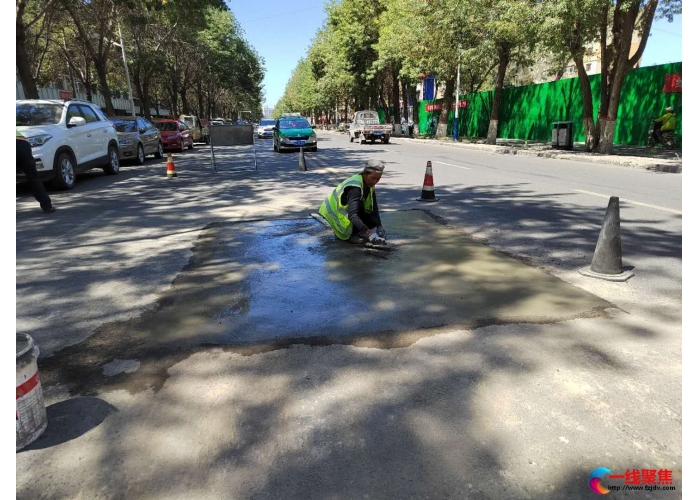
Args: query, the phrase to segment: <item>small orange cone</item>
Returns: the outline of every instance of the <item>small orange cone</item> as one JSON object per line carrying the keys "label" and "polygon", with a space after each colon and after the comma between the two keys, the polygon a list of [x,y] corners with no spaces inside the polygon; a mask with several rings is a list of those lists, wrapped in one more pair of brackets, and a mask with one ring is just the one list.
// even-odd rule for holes
{"label": "small orange cone", "polygon": [[432,166],[431,161],[427,161],[426,169],[425,173],[423,186],[420,198],[417,199],[417,201],[424,201],[433,202],[439,199],[435,197],[434,188],[433,175],[432,170]]}
{"label": "small orange cone", "polygon": [[166,171],[166,175],[168,179],[175,177],[177,177],[177,174],[175,165],[173,161],[172,154],[168,152],[167,158]]}

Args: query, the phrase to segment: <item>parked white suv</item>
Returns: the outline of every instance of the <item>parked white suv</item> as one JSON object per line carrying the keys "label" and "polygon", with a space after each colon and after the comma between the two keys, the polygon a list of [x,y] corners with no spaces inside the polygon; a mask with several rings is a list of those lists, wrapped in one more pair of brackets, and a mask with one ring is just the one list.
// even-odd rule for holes
{"label": "parked white suv", "polygon": [[[70,189],[74,186],[77,173],[96,168],[102,168],[107,175],[117,174],[120,168],[118,142],[118,136],[114,126],[96,105],[84,100],[16,100],[16,129],[30,142],[38,173],[43,180],[51,180],[58,189]],[[23,174],[17,173],[18,180],[24,178]]]}

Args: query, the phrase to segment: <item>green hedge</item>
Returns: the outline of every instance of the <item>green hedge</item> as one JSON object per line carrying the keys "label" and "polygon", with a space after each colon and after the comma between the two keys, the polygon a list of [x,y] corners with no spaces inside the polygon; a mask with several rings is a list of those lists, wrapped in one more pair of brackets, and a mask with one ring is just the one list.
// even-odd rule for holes
{"label": "green hedge", "polygon": [[[557,81],[527,86],[507,88],[503,90],[498,137],[503,138],[550,141],[551,137],[551,123],[557,121],[574,121],[574,141],[581,142],[585,141],[582,120],[582,100],[578,78],[571,78]],[[650,120],[659,117],[667,106],[673,106],[678,116],[677,133],[681,134],[682,93],[663,93],[666,74],[682,73],[682,62],[635,69],[629,73],[623,85],[615,138],[615,144],[644,145]],[[488,91],[460,96],[469,100],[468,109],[460,109],[459,126],[459,136],[483,137],[487,135],[493,91]],[[443,101],[439,100],[421,101],[419,107],[419,130],[421,134],[428,134],[430,121],[439,116],[440,112],[427,112],[426,105]],[[591,75],[591,84],[593,95],[594,116],[597,116],[600,100],[600,75]],[[450,125],[455,115],[452,110],[449,115]]]}

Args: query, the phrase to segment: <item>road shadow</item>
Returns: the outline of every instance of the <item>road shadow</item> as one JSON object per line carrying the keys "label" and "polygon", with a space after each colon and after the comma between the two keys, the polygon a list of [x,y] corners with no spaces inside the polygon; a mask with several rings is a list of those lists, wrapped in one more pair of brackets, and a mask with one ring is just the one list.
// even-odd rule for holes
{"label": "road shadow", "polygon": [[83,435],[102,424],[108,416],[119,411],[114,406],[97,397],[76,397],[49,405],[46,409],[48,421],[47,429],[39,438],[30,445],[18,453],[49,448],[66,443]]}

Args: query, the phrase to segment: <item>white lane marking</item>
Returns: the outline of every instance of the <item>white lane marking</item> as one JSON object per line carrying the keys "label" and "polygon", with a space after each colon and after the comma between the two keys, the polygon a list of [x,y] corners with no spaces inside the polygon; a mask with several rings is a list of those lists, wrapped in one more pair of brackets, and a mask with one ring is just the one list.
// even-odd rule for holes
{"label": "white lane marking", "polygon": [[[680,215],[683,213],[679,210],[672,209],[655,205],[635,201],[622,198],[619,198],[620,201],[636,205],[659,210],[668,212]],[[605,198],[610,198],[610,195],[603,194],[582,190],[575,189],[574,191],[577,192],[594,196]]]}
{"label": "white lane marking", "polygon": [[453,167],[462,169],[466,170],[470,170],[472,168],[461,166],[434,160],[433,163],[435,163]]}

